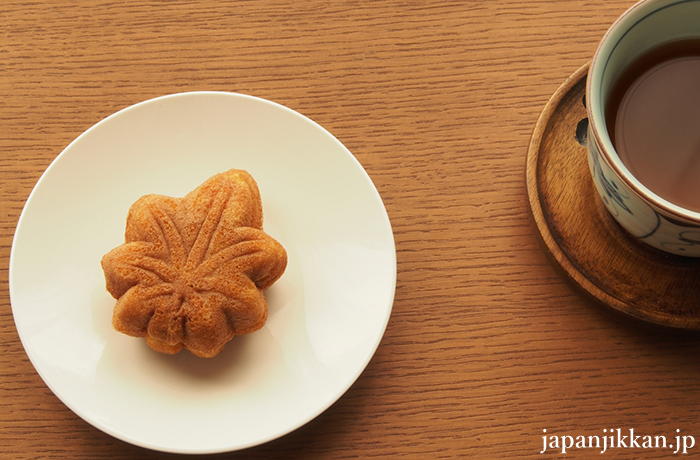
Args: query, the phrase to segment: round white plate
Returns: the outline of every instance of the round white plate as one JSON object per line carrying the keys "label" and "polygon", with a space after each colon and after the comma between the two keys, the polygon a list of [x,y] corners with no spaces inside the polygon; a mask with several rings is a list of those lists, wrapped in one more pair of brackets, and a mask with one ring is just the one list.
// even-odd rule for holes
{"label": "round white plate", "polygon": [[[72,142],[47,169],[30,195],[17,226],[10,260],[10,292],[14,319],[25,350],[44,382],[69,408],[92,425],[121,440],[154,450],[182,453],[213,453],[243,449],[275,439],[307,423],[339,399],[364,370],[379,344],[391,314],[396,282],[396,255],[390,223],[380,197],[371,180],[352,154],[326,130],[307,118],[283,106],[254,97],[223,92],[195,92],[165,96],[134,105],[99,122]],[[270,317],[264,328],[252,334],[234,338],[215,359],[198,358],[185,351],[175,355],[158,354],[147,347],[144,340],[115,333],[110,324],[114,300],[106,291],[100,260],[103,254],[122,243],[127,209],[139,196],[152,193],[181,197],[214,174],[232,168],[248,170],[258,182],[263,201],[265,231],[284,245],[289,256],[287,272],[266,292]]]}

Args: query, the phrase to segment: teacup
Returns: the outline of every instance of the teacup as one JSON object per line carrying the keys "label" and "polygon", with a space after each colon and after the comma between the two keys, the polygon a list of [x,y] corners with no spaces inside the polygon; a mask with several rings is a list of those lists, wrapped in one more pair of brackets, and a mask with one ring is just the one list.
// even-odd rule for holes
{"label": "teacup", "polygon": [[623,228],[636,239],[665,252],[677,255],[700,257],[700,212],[679,205],[653,192],[638,179],[623,162],[613,144],[606,121],[606,109],[613,86],[617,80],[632,63],[653,49],[669,42],[691,38],[700,38],[700,0],[643,0],[631,7],[612,25],[603,38],[591,62],[587,79],[586,102],[589,123],[587,140],[588,160],[595,186],[607,209]]}

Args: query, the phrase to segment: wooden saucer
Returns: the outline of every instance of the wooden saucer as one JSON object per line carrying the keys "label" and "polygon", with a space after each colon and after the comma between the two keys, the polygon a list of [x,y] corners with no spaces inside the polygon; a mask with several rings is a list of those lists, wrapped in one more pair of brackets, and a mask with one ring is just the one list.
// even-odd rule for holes
{"label": "wooden saucer", "polygon": [[700,259],[669,255],[636,241],[623,230],[606,210],[593,185],[588,165],[586,148],[577,142],[576,132],[579,122],[587,117],[585,106],[585,84],[589,64],[585,64],[567,79],[547,103],[535,126],[527,154],[526,174],[527,190],[534,226],[552,263],[575,286],[602,304],[627,315],[653,324],[687,330],[700,330]]}

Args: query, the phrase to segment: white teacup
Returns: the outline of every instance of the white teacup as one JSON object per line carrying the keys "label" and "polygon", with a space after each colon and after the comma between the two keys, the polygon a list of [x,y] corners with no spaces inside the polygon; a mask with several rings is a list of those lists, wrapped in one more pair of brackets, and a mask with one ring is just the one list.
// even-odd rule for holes
{"label": "white teacup", "polygon": [[696,257],[700,257],[700,213],[679,206],[659,196],[650,190],[634,176],[620,159],[609,136],[605,116],[606,104],[614,83],[624,70],[639,57],[657,46],[673,41],[689,38],[700,38],[700,0],[643,0],[626,11],[611,27],[602,40],[591,63],[587,79],[586,98],[589,124],[587,141],[589,166],[597,190],[607,208],[614,217],[632,236],[653,247],[672,254]]}

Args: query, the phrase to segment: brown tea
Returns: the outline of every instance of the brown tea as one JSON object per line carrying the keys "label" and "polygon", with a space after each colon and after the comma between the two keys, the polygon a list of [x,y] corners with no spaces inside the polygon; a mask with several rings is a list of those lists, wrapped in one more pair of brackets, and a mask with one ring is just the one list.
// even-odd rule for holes
{"label": "brown tea", "polygon": [[671,202],[685,208],[700,212],[700,38],[673,42],[659,47],[645,54],[625,70],[612,89],[606,110],[606,124],[613,144],[621,160],[637,179],[653,192]]}

